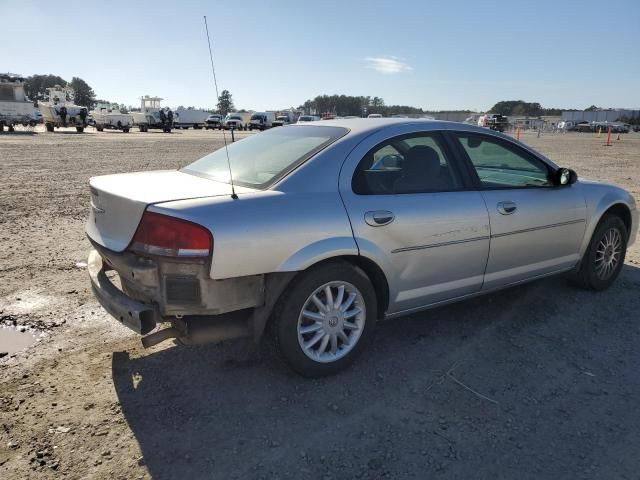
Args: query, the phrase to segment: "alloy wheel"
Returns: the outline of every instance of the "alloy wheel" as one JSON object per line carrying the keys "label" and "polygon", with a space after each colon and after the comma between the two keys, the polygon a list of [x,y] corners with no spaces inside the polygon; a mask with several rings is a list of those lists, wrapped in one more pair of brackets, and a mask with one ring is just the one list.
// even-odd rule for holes
{"label": "alloy wheel", "polygon": [[621,259],[622,247],[622,238],[620,232],[615,228],[611,228],[605,232],[597,245],[595,259],[595,272],[599,279],[604,280],[608,279],[616,270]]}
{"label": "alloy wheel", "polygon": [[327,363],[333,362],[345,356],[355,347],[364,329],[366,318],[366,309],[364,299],[360,291],[352,284],[340,281],[333,281],[320,286],[307,298],[299,315],[297,326],[298,341],[305,355],[316,362]]}

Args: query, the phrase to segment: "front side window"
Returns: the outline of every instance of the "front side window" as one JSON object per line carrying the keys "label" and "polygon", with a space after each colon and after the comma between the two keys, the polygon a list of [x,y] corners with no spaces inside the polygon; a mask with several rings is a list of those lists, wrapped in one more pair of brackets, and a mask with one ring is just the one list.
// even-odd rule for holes
{"label": "front side window", "polygon": [[491,189],[502,188],[548,187],[554,185],[550,179],[550,170],[543,162],[507,143],[498,139],[483,135],[475,134],[458,133],[457,137],[472,163],[483,187]]}
{"label": "front side window", "polygon": [[[268,130],[258,135],[253,135],[228,145],[228,155],[234,182],[239,185],[259,189],[266,188],[319,151],[343,136],[349,131],[345,128],[307,125],[299,125]],[[223,147],[185,167],[183,172],[205,177],[219,182],[230,183],[229,170],[225,148]]]}
{"label": "front side window", "polygon": [[374,147],[360,162],[354,174],[352,181],[352,188],[355,194],[366,195],[425,193],[460,190],[463,186],[459,176],[446,154],[438,135],[421,133],[396,137]]}

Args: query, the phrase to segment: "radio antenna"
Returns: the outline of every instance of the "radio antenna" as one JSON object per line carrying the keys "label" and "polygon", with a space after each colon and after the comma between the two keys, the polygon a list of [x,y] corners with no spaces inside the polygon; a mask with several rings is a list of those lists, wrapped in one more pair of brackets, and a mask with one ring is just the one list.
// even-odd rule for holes
{"label": "radio antenna", "polygon": [[[220,96],[219,96],[216,76],[214,64],[213,59],[211,43],[207,22],[207,18],[205,14],[204,21],[207,38],[210,57],[211,66],[216,94],[218,101],[220,100]],[[230,178],[230,183],[232,192],[231,199],[238,199],[235,189],[233,181],[233,176],[230,161],[227,142],[225,130],[223,128],[222,130],[225,150]]]}

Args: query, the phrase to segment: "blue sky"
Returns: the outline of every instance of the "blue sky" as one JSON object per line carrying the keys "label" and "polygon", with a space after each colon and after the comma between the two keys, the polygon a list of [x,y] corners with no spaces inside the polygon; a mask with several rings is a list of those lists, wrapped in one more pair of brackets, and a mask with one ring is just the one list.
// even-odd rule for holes
{"label": "blue sky", "polygon": [[76,75],[86,80],[101,98],[136,105],[141,94],[164,96],[166,105],[214,106],[215,100],[202,15],[208,16],[219,88],[231,90],[237,108],[261,110],[295,106],[322,93],[381,96],[387,104],[407,104],[430,109],[487,109],[499,100],[518,99],[541,102],[543,106],[583,108],[593,104],[605,107],[640,107],[640,1],[530,1],[364,1],[198,1],[180,0],[147,2],[135,1],[40,2],[25,0],[0,0],[2,39],[0,46],[0,70],[22,74],[55,73],[69,80]]}

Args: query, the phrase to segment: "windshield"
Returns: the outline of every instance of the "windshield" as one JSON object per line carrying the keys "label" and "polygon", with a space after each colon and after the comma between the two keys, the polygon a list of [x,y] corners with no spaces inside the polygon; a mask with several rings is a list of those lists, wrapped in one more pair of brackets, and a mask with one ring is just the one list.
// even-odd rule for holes
{"label": "windshield", "polygon": [[265,118],[265,116],[263,115],[256,114],[251,117],[251,120],[264,120]]}
{"label": "windshield", "polygon": [[[286,126],[254,135],[228,145],[228,151],[234,183],[243,186],[259,189],[265,188],[305,161],[316,153],[346,134],[349,130],[339,127],[313,126]],[[229,169],[224,147],[187,166],[182,171],[229,184]]]}
{"label": "windshield", "polygon": [[237,116],[231,116],[230,115],[229,120],[241,120],[241,117]]}

